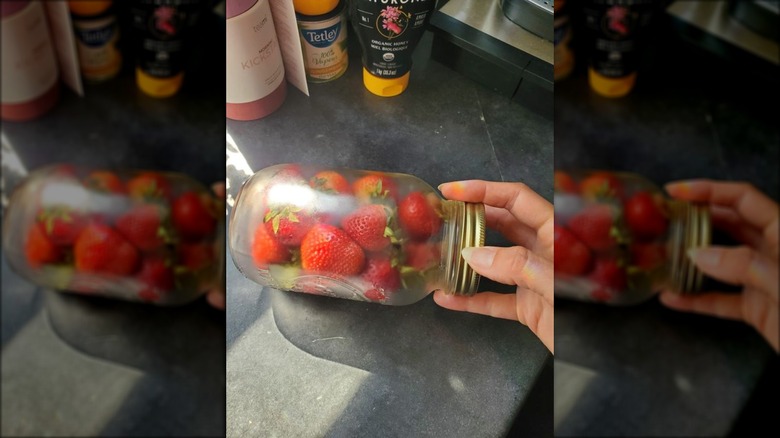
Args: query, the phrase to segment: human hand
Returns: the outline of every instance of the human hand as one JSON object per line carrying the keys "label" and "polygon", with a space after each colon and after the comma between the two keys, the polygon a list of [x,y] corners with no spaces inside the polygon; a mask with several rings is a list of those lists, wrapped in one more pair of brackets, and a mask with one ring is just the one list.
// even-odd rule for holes
{"label": "human hand", "polygon": [[[216,287],[207,292],[206,297],[207,302],[212,306],[220,310],[225,310],[226,296],[224,284],[224,278],[222,282],[218,287]],[[226,186],[224,182],[217,182],[212,185],[212,190],[218,198],[224,201],[226,197]],[[224,248],[218,248],[217,251],[224,251]],[[224,272],[224,268],[220,271]]]}
{"label": "human hand", "polygon": [[713,226],[726,232],[743,245],[735,247],[711,246],[690,251],[689,256],[703,273],[723,282],[743,286],[742,293],[737,294],[712,291],[701,295],[683,296],[665,290],[660,297],[661,303],[673,309],[744,321],[757,329],[776,351],[780,351],[780,344],[778,328],[778,246],[778,204],[748,183],[722,182],[707,180],[690,180],[666,184],[666,190],[675,199],[709,203]]}
{"label": "human hand", "polygon": [[467,263],[479,274],[501,283],[518,286],[515,294],[483,292],[470,297],[449,295],[440,290],[435,292],[434,300],[438,305],[452,310],[465,311],[514,320],[526,325],[535,333],[550,351],[554,353],[553,221],[554,213],[552,205],[524,184],[469,180],[442,184],[438,188],[447,199],[485,204],[486,225],[498,231],[517,246],[506,248],[493,247],[465,248],[462,254]]}

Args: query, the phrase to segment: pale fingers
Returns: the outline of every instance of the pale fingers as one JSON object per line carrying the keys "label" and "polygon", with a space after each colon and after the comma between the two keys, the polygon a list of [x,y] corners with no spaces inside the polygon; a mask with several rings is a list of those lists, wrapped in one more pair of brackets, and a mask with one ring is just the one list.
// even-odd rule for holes
{"label": "pale fingers", "polygon": [[541,257],[523,247],[516,246],[507,248],[494,247],[466,248],[462,251],[463,257],[476,272],[495,281],[505,284],[516,285],[523,288],[529,289],[540,295],[550,303],[553,303],[553,269],[552,262]]}
{"label": "pale fingers", "polygon": [[517,294],[504,294],[492,292],[483,292],[469,297],[446,294],[441,290],[434,292],[434,301],[440,306],[451,310],[462,311],[518,321],[529,327],[550,351],[554,353],[554,322],[553,307],[537,294],[531,291],[519,289]]}
{"label": "pale fingers", "polygon": [[211,188],[212,190],[218,198],[223,199],[225,199],[226,195],[226,184],[223,182],[217,182],[213,184],[212,183]]}
{"label": "pale fingers", "polygon": [[[779,212],[778,204],[750,184],[742,182],[720,182],[708,180],[689,180],[670,183],[666,185],[667,192],[673,197],[689,201],[706,202],[711,204],[732,207],[748,223],[765,232],[770,231],[770,227],[777,228]],[[774,238],[777,242],[777,230],[773,230]]]}
{"label": "pale fingers", "polygon": [[518,288],[516,301],[518,320],[534,332],[553,354],[554,352],[554,308],[553,303],[548,302],[536,293],[526,289]]}
{"label": "pale fingers", "polygon": [[485,212],[486,226],[499,232],[510,242],[530,248],[535,246],[537,241],[537,235],[536,231],[517,220],[511,213],[504,209],[485,205]]}
{"label": "pale fingers", "polygon": [[690,256],[698,268],[705,274],[722,281],[733,284],[742,285],[762,290],[777,300],[778,294],[778,270],[777,261],[757,252],[747,246],[733,247],[725,247],[712,246],[704,248],[699,248],[690,252]]}
{"label": "pale fingers", "polygon": [[491,182],[480,180],[468,180],[442,184],[438,187],[447,199],[469,202],[477,202],[499,208],[505,209],[521,222],[535,230],[538,230],[547,223],[552,221],[553,213],[553,208],[552,204],[523,183]]}
{"label": "pale fingers", "polygon": [[226,299],[224,291],[218,290],[212,290],[207,293],[206,298],[207,302],[213,307],[220,310],[225,310],[226,304]]}
{"label": "pale fingers", "polygon": [[730,319],[744,321],[752,326],[768,341],[775,351],[780,351],[780,330],[777,298],[773,299],[764,292],[753,289],[747,289],[739,294],[714,292],[685,296],[668,291],[661,294],[660,301],[668,307],[676,310],[696,313]]}
{"label": "pale fingers", "polygon": [[518,320],[516,305],[516,295],[513,293],[507,294],[503,294],[492,292],[483,292],[469,297],[452,295],[446,294],[442,291],[437,291],[434,295],[434,301],[442,307],[452,310],[463,311],[485,315],[493,317],[514,320]]}
{"label": "pale fingers", "polygon": [[742,312],[742,294],[706,293],[699,295],[681,295],[671,292],[663,292],[660,297],[661,303],[668,307],[681,311],[690,312],[714,316],[727,319],[740,320],[744,320]]}

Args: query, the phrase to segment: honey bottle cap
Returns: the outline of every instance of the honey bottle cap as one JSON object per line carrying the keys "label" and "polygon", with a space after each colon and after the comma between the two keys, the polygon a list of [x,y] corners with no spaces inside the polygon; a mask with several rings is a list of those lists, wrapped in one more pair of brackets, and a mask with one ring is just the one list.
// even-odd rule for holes
{"label": "honey bottle cap", "polygon": [[391,97],[401,94],[407,87],[409,82],[410,72],[396,78],[382,78],[372,75],[365,67],[363,70],[363,78],[364,86],[373,94],[384,97]]}

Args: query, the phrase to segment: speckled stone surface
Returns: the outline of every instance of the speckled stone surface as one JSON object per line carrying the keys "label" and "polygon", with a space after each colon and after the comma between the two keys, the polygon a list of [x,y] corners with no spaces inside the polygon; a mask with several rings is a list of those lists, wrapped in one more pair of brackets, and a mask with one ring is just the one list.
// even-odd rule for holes
{"label": "speckled stone surface", "polygon": [[[211,308],[203,299],[179,308],[166,308],[65,294],[35,286],[10,270],[3,254],[2,269],[2,436],[219,436],[225,433],[224,313]],[[193,71],[186,74],[185,85],[178,95],[168,99],[153,99],[137,91],[129,61],[120,76],[102,84],[86,84],[86,97],[80,98],[64,87],[61,100],[49,114],[29,123],[2,122],[3,141],[8,142],[28,170],[52,163],[69,162],[89,166],[167,170],[184,172],[206,185],[224,179],[224,76],[219,64],[208,69],[207,55],[192,58]],[[220,41],[202,41],[206,53],[221,53]],[[224,32],[224,21],[211,22],[216,32]]]}
{"label": "speckled stone surface", "polygon": [[[439,309],[430,297],[410,306],[394,307],[264,289],[244,277],[228,262],[227,436],[397,436],[500,437],[507,433],[550,353],[528,329],[514,322]],[[552,200],[552,122],[428,59],[431,41],[428,33],[416,51],[409,88],[397,98],[383,98],[372,95],[362,85],[359,52],[350,46],[350,65],[345,75],[332,82],[310,85],[311,97],[292,89],[281,109],[264,119],[250,122],[227,121],[227,131],[253,171],[278,163],[295,162],[407,173],[420,177],[434,186],[446,181],[475,178],[524,182]],[[246,175],[229,165],[230,193],[234,196]],[[483,280],[479,289],[507,291],[505,287]],[[489,233],[488,244],[509,245],[500,235]]]}
{"label": "speckled stone surface", "polygon": [[[727,436],[773,354],[768,345],[753,329],[741,323],[670,311],[653,299],[641,305],[621,309],[560,299],[556,301],[556,361],[564,366],[556,365],[556,436]],[[635,172],[660,185],[676,179],[701,177],[730,180],[747,180],[778,200],[778,165],[777,85],[766,87],[748,71],[671,38],[658,40],[646,69],[640,71],[637,87],[627,98],[611,100],[599,97],[589,90],[582,57],[579,68],[572,77],[556,84],[555,119],[555,169],[600,168]],[[581,392],[575,391],[577,381],[586,388]]]}

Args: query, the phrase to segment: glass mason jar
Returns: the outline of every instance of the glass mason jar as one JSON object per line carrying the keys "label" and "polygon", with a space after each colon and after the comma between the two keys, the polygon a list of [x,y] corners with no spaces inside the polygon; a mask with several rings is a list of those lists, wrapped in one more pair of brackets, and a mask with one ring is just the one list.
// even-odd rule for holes
{"label": "glass mason jar", "polygon": [[230,216],[229,245],[234,263],[245,276],[262,285],[284,290],[393,305],[406,305],[419,301],[437,288],[451,294],[470,295],[476,293],[479,277],[461,257],[461,248],[484,245],[484,205],[444,200],[430,185],[411,175],[295,164],[281,164],[262,169],[243,183]]}
{"label": "glass mason jar", "polygon": [[636,304],[649,299],[663,289],[684,293],[695,293],[701,289],[703,276],[686,255],[689,249],[708,245],[711,238],[710,215],[706,206],[667,198],[660,188],[640,176],[629,173],[593,170],[589,171],[555,172],[555,218],[554,235],[555,296],[620,305]]}
{"label": "glass mason jar", "polygon": [[224,206],[203,185],[182,174],[141,170],[114,171],[63,165],[43,167],[31,173],[14,190],[5,213],[3,228],[3,249],[9,264],[18,274],[38,285],[64,291],[165,305],[178,305],[193,301],[220,282],[224,260]]}

